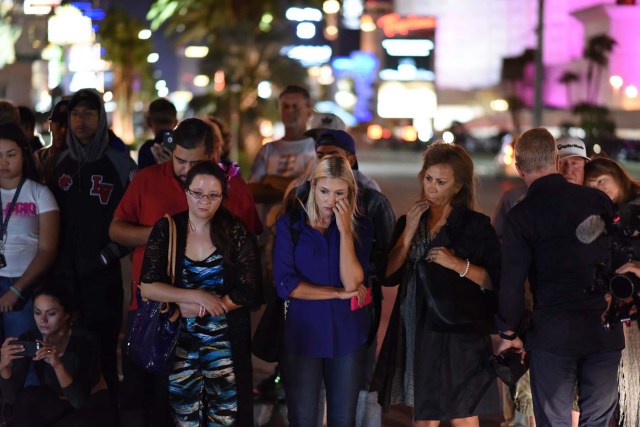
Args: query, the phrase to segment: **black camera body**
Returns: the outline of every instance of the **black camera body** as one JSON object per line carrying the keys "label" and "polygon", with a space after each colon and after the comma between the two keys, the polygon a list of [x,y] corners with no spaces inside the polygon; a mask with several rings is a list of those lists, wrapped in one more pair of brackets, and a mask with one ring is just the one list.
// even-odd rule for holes
{"label": "black camera body", "polygon": [[640,205],[625,205],[621,210],[620,215],[614,222],[606,227],[607,233],[611,238],[611,256],[610,261],[605,261],[597,265],[593,284],[587,292],[592,293],[602,293],[611,296],[607,298],[608,308],[603,317],[603,328],[612,329],[621,323],[634,318],[638,315],[630,316],[628,311],[635,305],[640,311],[640,279],[633,273],[615,274],[616,269],[628,262],[635,259],[639,259],[640,251]]}

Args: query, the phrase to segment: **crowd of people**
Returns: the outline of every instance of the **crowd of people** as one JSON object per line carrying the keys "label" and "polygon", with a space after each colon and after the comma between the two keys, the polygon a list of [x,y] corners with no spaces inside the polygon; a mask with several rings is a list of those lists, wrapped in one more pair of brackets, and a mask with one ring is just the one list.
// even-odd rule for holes
{"label": "crowd of people", "polygon": [[[355,141],[337,115],[312,113],[310,94],[301,86],[287,86],[278,97],[284,137],[260,148],[246,183],[229,157],[228,131],[214,116],[178,120],[175,107],[164,98],[151,102],[145,122],[155,136],[141,146],[137,166],[109,127],[101,93],[86,88],[57,103],[50,114],[51,146],[39,148],[29,114],[7,101],[0,101],[0,312],[3,336],[0,363],[2,414],[9,426],[254,426],[251,317],[271,292],[280,303],[280,330],[270,331],[278,362],[273,378],[281,377],[290,427],[321,427],[325,408],[328,427],[381,427],[381,412],[398,403],[412,408],[415,427],[434,427],[446,420],[454,427],[479,426],[481,415],[500,413],[502,404],[511,405],[528,417],[529,426],[638,426],[640,411],[638,401],[640,334],[636,321],[638,288],[625,297],[594,287],[594,279],[604,263],[610,273],[640,276],[640,263],[617,253],[614,227],[629,205],[640,205],[640,185],[615,161],[604,157],[589,159],[584,143],[576,138],[555,138],[543,127],[520,134],[515,145],[516,169],[526,185],[504,194],[493,220],[477,210],[473,160],[462,146],[437,142],[426,148],[418,175],[418,195],[407,212],[398,218],[377,183],[359,170]],[[179,307],[180,327],[169,372],[154,375],[136,364],[118,342],[121,331],[128,331],[142,302],[151,300]],[[442,324],[439,304],[454,305],[487,304],[492,331]],[[501,396],[490,357],[514,351],[531,371]],[[383,286],[399,287],[387,332],[376,354]],[[122,323],[124,296],[120,259],[132,252],[131,298],[124,327]],[[465,286],[477,300],[463,301],[451,291],[437,301],[437,289]],[[602,328],[611,315],[628,320],[620,327]],[[169,272],[173,252],[175,278]]]}

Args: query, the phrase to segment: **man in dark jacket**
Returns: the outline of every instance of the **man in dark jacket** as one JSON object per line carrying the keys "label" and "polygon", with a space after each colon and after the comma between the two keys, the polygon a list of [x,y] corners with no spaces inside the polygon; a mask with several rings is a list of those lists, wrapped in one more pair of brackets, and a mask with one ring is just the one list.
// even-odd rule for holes
{"label": "man in dark jacket", "polygon": [[73,95],[68,104],[69,116],[69,127],[66,141],[67,149],[59,155],[49,185],[58,203],[61,213],[61,235],[58,256],[54,269],[54,279],[58,285],[65,286],[77,298],[82,325],[100,339],[103,372],[112,396],[116,396],[118,383],[117,366],[117,345],[122,318],[123,290],[119,258],[126,253],[125,249],[110,241],[108,232],[113,213],[135,171],[135,162],[126,154],[118,151],[110,146],[106,116],[101,94],[92,89],[82,89]]}
{"label": "man in dark jacket", "polygon": [[[554,139],[546,129],[538,128],[523,133],[516,143],[516,167],[528,188],[526,197],[509,211],[507,216],[502,240],[503,244],[502,272],[497,323],[502,340],[498,350],[515,349],[520,352],[525,348],[530,358],[533,401],[536,424],[543,427],[570,427],[571,411],[576,386],[580,400],[580,425],[607,427],[613,412],[617,396],[617,370],[624,341],[621,328],[609,331],[602,327],[602,314],[608,309],[604,294],[587,293],[593,282],[597,265],[610,260],[610,240],[591,224],[613,221],[615,207],[603,192],[570,183],[557,172],[558,153]],[[531,325],[523,332],[522,323],[524,312],[524,282],[528,275],[534,299],[534,307]],[[526,348],[521,337],[526,331]]]}

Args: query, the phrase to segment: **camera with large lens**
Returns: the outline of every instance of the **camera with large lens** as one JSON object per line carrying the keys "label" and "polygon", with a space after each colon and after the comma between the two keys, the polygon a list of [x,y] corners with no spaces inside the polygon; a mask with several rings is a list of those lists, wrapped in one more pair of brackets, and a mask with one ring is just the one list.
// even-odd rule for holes
{"label": "camera with large lens", "polygon": [[614,328],[622,322],[633,319],[628,315],[632,306],[640,307],[640,279],[633,273],[615,274],[617,268],[632,260],[637,260],[640,253],[640,205],[626,205],[621,208],[619,217],[611,224],[606,227],[607,234],[612,237],[610,262],[603,262],[597,266],[594,281],[588,292],[604,293],[612,296],[607,310],[603,317],[603,327],[610,329]]}
{"label": "camera with large lens", "polygon": [[112,241],[111,241],[99,252],[99,260],[102,265],[107,266],[113,262],[117,261],[131,252],[131,249],[125,246],[123,246]]}

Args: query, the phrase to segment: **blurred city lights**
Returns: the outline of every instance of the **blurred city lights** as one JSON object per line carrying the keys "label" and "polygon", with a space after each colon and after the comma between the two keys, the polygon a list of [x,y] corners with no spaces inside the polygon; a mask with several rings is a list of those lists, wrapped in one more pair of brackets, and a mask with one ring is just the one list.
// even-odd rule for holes
{"label": "blurred city lights", "polygon": [[416,130],[413,126],[403,126],[401,130],[401,137],[406,141],[410,142],[414,142],[418,139],[418,134]]}
{"label": "blurred city lights", "polygon": [[205,87],[209,84],[210,80],[210,78],[206,75],[201,75],[196,75],[193,80],[193,82],[194,86],[199,87]]}
{"label": "blurred city lights", "polygon": [[377,140],[381,139],[383,131],[382,127],[380,125],[376,124],[372,124],[367,127],[367,137],[373,140]]}
{"label": "blurred city lights", "polygon": [[109,113],[113,113],[117,108],[117,103],[113,101],[109,101],[104,103],[104,107],[106,112]]}
{"label": "blurred city lights", "polygon": [[363,0],[343,0],[342,7],[342,14],[343,24],[344,28],[355,30],[360,29],[360,18],[363,12]]}
{"label": "blurred city lights", "polygon": [[273,123],[269,120],[261,120],[259,124],[259,131],[262,137],[268,138],[272,137],[274,132]]}
{"label": "blurred city lights", "polygon": [[350,109],[354,106],[357,101],[356,97],[351,91],[341,90],[336,93],[334,98],[337,104],[341,107],[346,109]]}
{"label": "blurred city lights", "polygon": [[103,101],[105,102],[109,102],[113,100],[113,93],[110,91],[106,91],[103,95]]}
{"label": "blurred city lights", "polygon": [[159,59],[159,54],[155,52],[151,53],[147,56],[147,62],[150,63],[156,63]]}
{"label": "blurred city lights", "polygon": [[206,57],[210,49],[206,46],[187,46],[184,53],[185,57],[192,58],[202,58]]}
{"label": "blurred city lights", "polygon": [[629,98],[636,98],[638,95],[638,91],[637,87],[633,85],[630,85],[625,88],[625,95]]}
{"label": "blurred city lights", "polygon": [[287,56],[292,59],[298,60],[303,66],[311,66],[324,64],[330,60],[332,53],[331,47],[327,45],[314,46],[308,45],[304,45],[290,46],[292,45],[283,47],[280,51],[281,54]]}
{"label": "blurred city lights", "polygon": [[25,0],[23,6],[23,11],[25,15],[46,15],[50,13],[52,8],[60,5],[61,1],[59,0],[48,0],[44,1],[40,0]]}
{"label": "blurred city lights", "polygon": [[169,90],[166,86],[158,89],[157,88],[157,93],[159,97],[167,97],[169,94]]}
{"label": "blurred city lights", "polygon": [[150,38],[152,34],[151,30],[147,29],[144,29],[138,32],[138,38],[142,40],[146,40]]}
{"label": "blurred city lights", "polygon": [[601,146],[598,144],[594,144],[593,149],[594,153],[596,154],[600,154],[602,150],[601,151]]}
{"label": "blurred city lights", "polygon": [[338,27],[334,25],[328,25],[325,29],[325,37],[330,40],[335,40],[338,34]]}
{"label": "blurred city lights", "polygon": [[[270,82],[268,81],[262,81],[258,84],[257,89],[257,94],[260,98],[265,99],[269,99],[272,95],[272,86]],[[262,136],[266,136],[268,135],[264,135]]]}
{"label": "blurred city lights", "polygon": [[614,89],[618,90],[622,87],[624,83],[622,77],[618,75],[612,75],[609,80],[610,84]]}
{"label": "blurred city lights", "polygon": [[158,80],[155,85],[155,88],[158,90],[162,88],[167,87],[167,84],[165,80]]}
{"label": "blurred city lights", "polygon": [[214,91],[216,92],[220,92],[224,90],[226,84],[224,71],[222,70],[217,70],[214,74]]}
{"label": "blurred city lights", "polygon": [[288,8],[285,15],[288,20],[300,22],[305,21],[311,21],[318,22],[322,21],[323,17],[322,12],[318,9],[306,7],[304,8],[294,7]]}
{"label": "blurred city lights", "polygon": [[503,99],[495,99],[491,101],[490,102],[490,107],[493,111],[502,112],[507,111],[509,107],[509,105],[507,101]]}
{"label": "blurred city lights", "polygon": [[340,2],[336,0],[326,0],[323,4],[323,9],[324,13],[329,14],[331,14],[338,13],[340,9]]}
{"label": "blurred city lights", "polygon": [[323,66],[319,68],[319,74],[317,78],[317,83],[321,85],[328,85],[332,84],[335,80],[331,66],[327,65],[323,65]]}
{"label": "blurred city lights", "polygon": [[261,31],[267,32],[271,30],[271,24],[273,20],[273,16],[269,13],[264,13],[266,14],[263,14],[259,23],[259,27]]}
{"label": "blurred city lights", "polygon": [[82,15],[81,11],[74,7],[67,5],[55,8],[55,15],[51,16],[48,21],[48,42],[59,45],[80,44],[91,44],[94,40],[94,33],[91,19]]}
{"label": "blurred city lights", "polygon": [[446,143],[451,144],[454,142],[455,138],[452,132],[448,131],[445,131],[442,135],[442,140]]}
{"label": "blurred city lights", "polygon": [[426,39],[386,39],[382,41],[382,45],[389,56],[399,56],[403,57],[407,56],[418,57],[426,57],[430,55],[430,51],[434,49],[435,46],[432,40]]}
{"label": "blurred city lights", "polygon": [[370,32],[375,31],[377,27],[373,20],[373,18],[369,15],[362,15],[360,22],[360,27],[361,31],[366,32]]}
{"label": "blurred city lights", "polygon": [[316,34],[316,28],[314,24],[310,22],[300,22],[296,28],[296,34],[298,38],[303,39],[309,39],[313,38]]}

